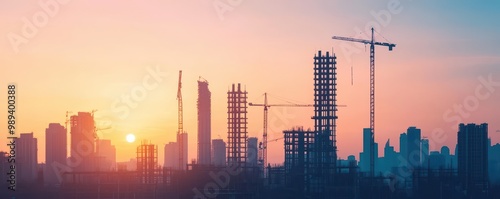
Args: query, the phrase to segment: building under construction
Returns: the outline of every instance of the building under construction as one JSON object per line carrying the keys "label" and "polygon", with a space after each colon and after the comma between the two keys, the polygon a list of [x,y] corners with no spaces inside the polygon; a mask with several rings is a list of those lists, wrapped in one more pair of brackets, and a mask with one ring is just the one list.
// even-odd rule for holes
{"label": "building under construction", "polygon": [[285,160],[284,164],[285,168],[285,185],[293,190],[295,190],[297,195],[303,196],[305,192],[309,191],[310,188],[306,174],[310,172],[312,159],[313,158],[312,153],[313,146],[315,134],[313,130],[308,130],[304,131],[301,127],[297,129],[287,130],[283,132],[284,134]]}
{"label": "building under construction", "polygon": [[161,181],[159,178],[160,177],[159,172],[160,170],[158,164],[158,153],[157,146],[152,144],[147,141],[142,141],[140,146],[137,147],[137,170],[139,182],[145,184],[155,184]]}
{"label": "building under construction", "polygon": [[315,135],[314,140],[313,155],[310,167],[311,173],[311,177],[308,182],[309,184],[311,193],[324,193],[327,186],[333,184],[336,168],[336,162],[337,158],[336,149],[336,131],[337,109],[336,98],[337,94],[336,83],[337,78],[336,67],[336,57],[328,52],[324,55],[320,50],[314,58],[314,116],[311,118],[314,119],[314,131]]}
{"label": "building under construction", "polygon": [[247,92],[242,89],[240,84],[233,84],[230,90],[227,92],[228,96],[228,131],[227,164],[229,166],[236,166],[241,168],[245,166],[247,161],[247,96]]}

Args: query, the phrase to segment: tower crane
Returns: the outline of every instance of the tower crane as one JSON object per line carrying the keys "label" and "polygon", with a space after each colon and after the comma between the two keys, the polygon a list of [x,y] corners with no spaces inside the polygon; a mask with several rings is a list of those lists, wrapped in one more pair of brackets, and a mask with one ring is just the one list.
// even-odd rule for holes
{"label": "tower crane", "polygon": [[[371,28],[371,40],[366,40],[346,37],[334,36],[333,35],[332,39],[352,42],[356,42],[370,45],[370,126],[371,136],[370,147],[371,151],[374,151],[374,139],[375,133],[374,129],[375,105],[375,98],[374,100],[375,91],[375,45],[383,46],[387,46],[390,52],[397,44],[382,42],[378,42],[374,40],[374,28]],[[370,152],[370,174],[373,178],[375,169],[374,160],[374,154]]]}
{"label": "tower crane", "polygon": [[177,95],[178,105],[178,126],[177,139],[179,150],[179,169],[183,170],[183,165],[184,165],[182,161],[183,159],[183,149],[184,149],[182,136],[183,130],[183,111],[182,96],[181,89],[182,85],[181,81],[182,75],[182,70],[179,70],[178,89]]}
{"label": "tower crane", "polygon": [[[249,106],[260,106],[264,107],[263,131],[263,141],[259,144],[262,151],[262,157],[260,157],[259,162],[263,163],[264,169],[267,165],[267,147],[268,139],[267,141],[268,127],[268,110],[271,106],[284,107],[312,107],[315,105],[311,104],[268,104],[267,97],[267,93],[264,93],[264,104],[261,104],[249,103]],[[347,107],[344,105],[336,105],[339,107]],[[276,140],[272,140],[270,141],[275,141],[280,139],[274,139]]]}

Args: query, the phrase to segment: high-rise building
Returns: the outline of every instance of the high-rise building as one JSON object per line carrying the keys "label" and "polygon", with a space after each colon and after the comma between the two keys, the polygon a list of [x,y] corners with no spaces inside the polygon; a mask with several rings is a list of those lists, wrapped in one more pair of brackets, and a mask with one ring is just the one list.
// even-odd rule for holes
{"label": "high-rise building", "polygon": [[[440,154],[443,156],[444,162],[444,168],[454,168],[452,167],[453,165],[452,156],[451,156],[449,147],[445,146],[444,146],[440,148],[442,149],[441,150]],[[456,165],[453,166],[456,168]]]}
{"label": "high-rise building", "polygon": [[20,184],[23,183],[29,184],[34,183],[37,178],[37,173],[38,171],[37,166],[38,162],[37,155],[37,140],[34,136],[33,132],[29,133],[21,133],[19,138],[17,138],[16,143],[16,173],[18,177]]}
{"label": "high-rise building", "polygon": [[421,164],[423,167],[427,167],[428,159],[430,151],[429,150],[430,148],[429,144],[429,140],[426,138],[425,138],[421,140]]}
{"label": "high-rise building", "polygon": [[198,80],[198,99],[197,103],[198,113],[198,164],[207,165],[211,164],[211,93],[208,87],[208,82],[204,80]]}
{"label": "high-rise building", "polygon": [[466,125],[462,123],[459,124],[458,137],[458,172],[459,178],[469,196],[473,196],[480,199],[488,190],[488,124],[485,123],[478,125],[472,123]]}
{"label": "high-rise building", "polygon": [[179,157],[178,159],[179,154],[178,150],[179,148],[177,143],[175,142],[170,142],[164,146],[164,167],[174,169],[178,169],[179,163],[178,165]]}
{"label": "high-rise building", "polygon": [[218,166],[225,166],[226,164],[226,143],[221,139],[215,139],[213,140],[212,141],[212,147],[213,147],[212,151],[213,155],[212,159],[213,165]]}
{"label": "high-rise building", "polygon": [[247,154],[247,161],[249,166],[257,166],[258,164],[258,138],[254,137],[250,137],[249,139],[248,137],[248,142],[247,147],[248,145]]}
{"label": "high-rise building", "polygon": [[379,170],[383,172],[385,171],[389,171],[393,168],[392,167],[398,166],[396,164],[397,156],[393,146],[390,145],[390,139],[388,139],[385,145],[384,150],[384,158],[382,162],[381,160],[379,166],[380,164],[381,170]]}
{"label": "high-rise building", "polygon": [[445,156],[438,151],[431,151],[429,156],[428,157],[425,161],[427,163],[422,167],[433,169],[444,169],[445,167]]}
{"label": "high-rise building", "polygon": [[177,144],[183,143],[182,144],[182,148],[183,148],[182,152],[182,156],[180,157],[178,161],[182,162],[182,168],[178,168],[181,170],[186,170],[188,162],[188,134],[185,132],[177,135]]}
{"label": "high-rise building", "polygon": [[489,171],[488,172],[490,179],[490,181],[491,183],[500,184],[500,143],[498,143],[494,145],[489,147],[488,156],[489,163],[488,164]]}
{"label": "high-rise building", "polygon": [[410,168],[415,168],[420,166],[421,164],[421,130],[415,127],[409,127],[407,130],[407,154],[408,152],[407,160]]}
{"label": "high-rise building", "polygon": [[370,159],[371,143],[370,145],[371,139],[371,129],[369,128],[363,128],[363,148],[361,153],[360,154],[360,170],[364,172],[368,172],[370,168]]}
{"label": "high-rise building", "polygon": [[107,171],[116,170],[116,147],[111,144],[111,140],[99,140],[97,141],[96,150],[96,155],[97,163],[99,167],[99,171]]}
{"label": "high-rise building", "polygon": [[[370,158],[371,144],[370,146],[371,138],[371,129],[369,128],[364,128],[363,131],[363,152],[360,153],[360,170],[364,172],[369,172],[370,170]],[[374,153],[373,151],[375,165],[377,165],[378,153],[378,143],[374,142]]]}
{"label": "high-rise building", "polygon": [[227,92],[228,96],[228,131],[227,164],[231,166],[243,167],[247,161],[247,119],[247,92],[242,89],[240,84],[235,85],[233,84],[230,91]]}
{"label": "high-rise building", "polygon": [[44,179],[45,183],[49,185],[53,185],[58,184],[62,182],[62,172],[59,168],[63,165],[66,165],[67,153],[67,132],[65,128],[61,124],[57,123],[50,123],[48,127],[45,132],[45,139],[46,143],[45,152],[46,156],[45,161],[46,164],[44,172]]}
{"label": "high-rise building", "polygon": [[80,162],[74,167],[74,171],[95,171],[96,168],[94,164],[95,147],[95,143],[94,139],[95,131],[94,119],[92,114],[88,112],[78,112],[78,115],[74,115],[70,117],[71,125],[70,129],[71,137],[71,141],[70,162]]}
{"label": "high-rise building", "polygon": [[400,155],[397,161],[401,163],[399,165],[403,167],[407,167],[408,166],[407,163],[408,162],[407,159],[408,155],[407,150],[407,134],[404,132],[400,134],[400,138],[399,139],[400,143],[399,150],[399,155]]}

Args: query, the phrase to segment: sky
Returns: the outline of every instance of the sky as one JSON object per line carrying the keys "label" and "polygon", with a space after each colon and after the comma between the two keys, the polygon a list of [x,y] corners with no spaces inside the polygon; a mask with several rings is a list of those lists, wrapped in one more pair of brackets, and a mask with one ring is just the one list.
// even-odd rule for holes
{"label": "sky", "polygon": [[[371,27],[376,29],[375,40],[397,44],[393,51],[381,46],[376,47],[376,98],[375,139],[381,152],[387,139],[399,151],[399,135],[412,125],[422,129],[422,135],[430,139],[431,150],[439,150],[444,144],[454,151],[458,123],[489,123],[489,136],[494,144],[500,142],[500,23],[500,4],[496,1],[412,1],[408,0],[358,1],[283,1],[246,0],[130,1],[65,0],[5,1],[0,2],[0,93],[5,96],[8,84],[17,84],[16,134],[33,132],[38,141],[38,162],[45,162],[45,130],[49,123],[65,123],[65,111],[88,112],[94,109],[100,139],[110,139],[117,149],[117,161],[127,161],[135,156],[135,151],[141,140],[148,140],[159,147],[159,163],[163,165],[163,145],[175,141],[177,126],[177,96],[178,70],[183,70],[182,89],[184,108],[184,128],[189,134],[189,159],[196,159],[197,127],[197,81],[200,76],[207,80],[212,94],[212,137],[227,140],[227,92],[232,83],[241,83],[247,89],[249,102],[262,103],[265,91],[269,94],[269,103],[313,104],[313,57],[319,51],[333,51],[337,57],[338,87],[338,104],[347,105],[338,110],[337,146],[340,159],[359,154],[362,147],[362,129],[369,126],[369,46],[331,39],[332,35],[366,39]],[[313,109],[301,107],[271,107],[269,114],[269,140],[282,137],[282,131],[296,127],[313,128]],[[249,107],[248,136],[262,138],[262,107]],[[269,142],[268,161],[276,165],[283,162],[283,140]],[[6,130],[1,135],[0,150],[7,150]],[[135,143],[126,143],[125,136],[131,133],[138,137]],[[1,97],[0,110],[7,111],[6,97]],[[4,115],[0,129],[7,129]]]}

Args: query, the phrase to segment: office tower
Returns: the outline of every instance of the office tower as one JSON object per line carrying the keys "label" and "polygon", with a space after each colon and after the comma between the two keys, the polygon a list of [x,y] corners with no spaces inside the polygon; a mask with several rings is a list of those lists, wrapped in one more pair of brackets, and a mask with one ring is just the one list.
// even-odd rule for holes
{"label": "office tower", "polygon": [[199,79],[198,84],[198,99],[197,103],[198,113],[198,164],[207,165],[211,164],[211,93],[208,87],[208,81]]}
{"label": "office tower", "polygon": [[488,124],[484,123],[479,125],[473,124],[464,124],[459,124],[458,137],[458,172],[459,178],[469,196],[473,196],[479,198],[488,191]]}
{"label": "office tower", "polygon": [[383,161],[380,162],[380,166],[382,167],[381,171],[383,172],[386,171],[390,171],[392,167],[394,167],[396,166],[397,156],[393,146],[390,145],[390,139],[388,139],[385,145],[384,150],[384,156]]}
{"label": "office tower", "polygon": [[225,166],[226,164],[226,143],[221,139],[215,139],[213,140],[212,141],[212,151],[213,155],[212,159],[213,165],[218,166]]}
{"label": "office tower", "polygon": [[[449,147],[445,146],[444,146],[440,148],[442,149],[441,150],[440,154],[443,156],[444,162],[444,168],[452,168],[453,163],[453,159],[450,153],[450,151]],[[454,165],[455,167],[457,166],[455,165]]]}
{"label": "office tower", "polygon": [[407,130],[407,151],[406,151],[408,154],[407,158],[408,162],[410,168],[415,168],[420,166],[421,160],[421,130],[415,127],[409,127]]}
{"label": "office tower", "polygon": [[[177,160],[182,162],[183,163],[178,166],[181,166],[180,170],[186,170],[188,161],[188,134],[185,132],[177,135],[177,142],[178,146],[181,142],[182,144],[182,149],[183,147],[182,153],[182,157]],[[178,147],[179,149],[179,146]]]}
{"label": "office tower", "polygon": [[489,169],[488,174],[490,178],[490,182],[493,183],[500,183],[500,143],[498,143],[494,145],[490,147],[489,146],[488,157],[489,157],[488,160],[489,160],[488,167]]}
{"label": "office tower", "polygon": [[[370,128],[364,128],[363,131],[363,152],[360,153],[360,170],[363,172],[369,172],[370,170],[370,158],[371,144],[370,146],[371,138],[371,132]],[[378,152],[378,143],[374,142],[374,150],[373,155],[375,159],[374,161],[377,166]]]}
{"label": "office tower", "polygon": [[70,117],[70,121],[71,125],[70,129],[71,137],[71,141],[70,162],[81,162],[74,167],[74,171],[95,171],[96,167],[93,163],[95,159],[94,157],[95,153],[95,143],[94,139],[95,133],[95,128],[93,116],[90,112],[78,112],[78,115],[74,115]]}
{"label": "office tower", "polygon": [[62,172],[60,168],[62,165],[66,165],[67,153],[67,132],[65,128],[61,124],[57,123],[50,123],[48,127],[45,132],[45,139],[46,143],[45,148],[45,152],[46,156],[45,161],[46,164],[44,172],[44,180],[46,184],[53,185],[61,183],[62,179]]}
{"label": "office tower", "polygon": [[258,162],[258,138],[254,137],[250,137],[249,139],[248,137],[248,142],[247,147],[248,145],[247,154],[247,158],[248,166],[257,166]]}
{"label": "office tower", "polygon": [[97,142],[96,149],[96,153],[97,163],[99,167],[99,171],[107,171],[116,170],[116,147],[111,144],[111,140],[98,140]]}
{"label": "office tower", "polygon": [[16,173],[20,183],[30,184],[35,182],[37,178],[37,166],[38,162],[37,155],[37,140],[34,136],[32,131],[32,133],[21,133],[19,138],[16,139]]}
{"label": "office tower", "polygon": [[425,138],[421,140],[421,164],[423,167],[427,167],[427,159],[429,156],[429,140]]}
{"label": "office tower", "polygon": [[360,154],[360,170],[363,172],[368,172],[370,168],[370,159],[371,143],[370,145],[371,139],[371,129],[369,128],[363,128],[363,148],[361,153]]}
{"label": "office tower", "polygon": [[407,134],[404,132],[400,134],[399,142],[400,140],[399,153],[401,158],[402,159],[398,158],[398,162],[401,162],[400,166],[401,165],[402,167],[406,167],[408,166],[407,162],[408,163],[407,159],[408,155],[407,150]]}
{"label": "office tower", "polygon": [[179,157],[178,159],[179,154],[178,149],[179,148],[176,142],[169,142],[169,143],[165,145],[164,150],[164,165],[163,165],[165,168],[178,169],[179,163],[178,165]]}
{"label": "office tower", "polygon": [[428,155],[428,159],[425,160],[426,164],[427,165],[423,165],[423,167],[433,169],[445,169],[445,156],[438,151],[431,151],[429,157]]}

